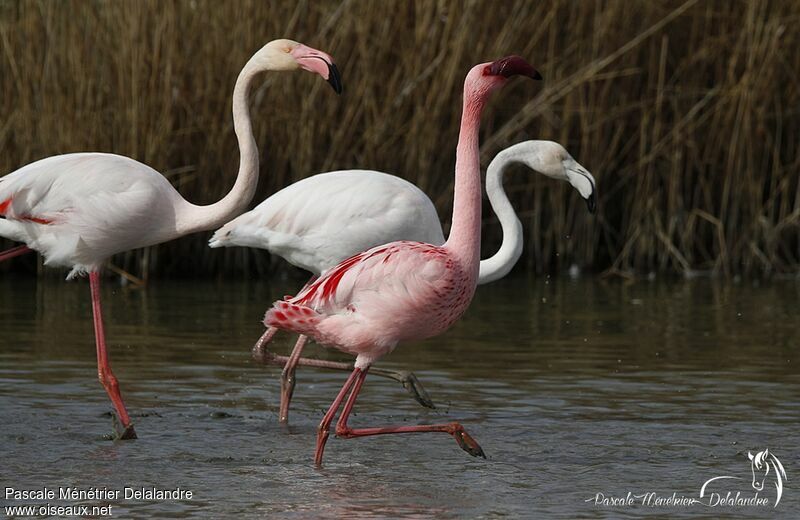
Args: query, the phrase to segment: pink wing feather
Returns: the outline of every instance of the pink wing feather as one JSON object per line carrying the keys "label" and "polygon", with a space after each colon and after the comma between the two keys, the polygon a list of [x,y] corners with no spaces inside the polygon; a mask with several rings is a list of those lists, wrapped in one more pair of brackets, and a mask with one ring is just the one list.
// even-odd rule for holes
{"label": "pink wing feather", "polygon": [[264,324],[311,336],[320,343],[335,346],[349,353],[358,354],[378,348],[379,356],[392,349],[399,340],[424,338],[437,334],[451,325],[465,310],[470,298],[459,287],[472,285],[457,283],[458,277],[469,277],[442,247],[417,242],[401,241],[376,247],[347,259],[325,272],[316,280],[308,285],[295,297],[275,303],[265,316]]}

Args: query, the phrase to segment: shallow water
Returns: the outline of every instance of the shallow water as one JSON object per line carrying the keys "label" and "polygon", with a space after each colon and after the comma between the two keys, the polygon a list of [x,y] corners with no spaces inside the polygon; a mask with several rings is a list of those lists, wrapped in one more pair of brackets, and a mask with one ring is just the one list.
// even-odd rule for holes
{"label": "shallow water", "polygon": [[[346,377],[344,373],[300,368],[289,427],[278,425],[279,370],[250,362],[250,346],[263,330],[259,322],[268,302],[297,288],[297,280],[260,284],[154,281],[146,291],[121,289],[109,282],[103,295],[112,361],[140,439],[115,443],[104,438],[111,430],[110,404],[96,378],[88,283],[5,279],[0,289],[0,486],[21,489],[72,487],[185,489],[194,493],[190,500],[113,500],[111,513],[117,517],[241,517],[342,518],[608,517],[665,516],[799,517],[800,513],[800,405],[798,305],[800,282],[778,281],[760,286],[719,284],[706,280],[627,284],[586,279],[531,280],[519,278],[480,288],[466,318],[441,338],[401,346],[379,366],[414,370],[439,407],[435,410],[421,409],[395,381],[369,377],[350,423],[354,426],[461,421],[486,451],[489,460],[471,458],[446,434],[423,434],[328,440],[323,470],[312,465],[316,425]],[[737,476],[713,483],[717,492],[753,496],[749,454],[767,448],[782,462],[787,474],[780,503],[773,508],[777,492],[772,479],[758,496],[769,498],[768,506],[716,506],[596,505],[597,493],[617,497],[653,492],[659,497],[697,497],[702,483],[715,476]],[[99,505],[109,501],[10,500],[0,497],[3,506],[24,504]],[[306,353],[333,359],[339,356],[312,345]],[[284,353],[293,339],[283,334],[275,348]]]}

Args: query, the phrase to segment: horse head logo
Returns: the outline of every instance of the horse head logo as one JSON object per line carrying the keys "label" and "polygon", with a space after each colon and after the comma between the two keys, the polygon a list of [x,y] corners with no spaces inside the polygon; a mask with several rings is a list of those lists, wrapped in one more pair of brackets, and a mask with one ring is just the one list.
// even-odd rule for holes
{"label": "horse head logo", "polygon": [[757,491],[763,491],[766,481],[770,478],[774,478],[777,491],[776,506],[780,500],[782,493],[784,479],[788,480],[786,474],[785,470],[780,461],[766,448],[755,455],[748,451],[748,457],[751,462],[752,480],[752,487]]}

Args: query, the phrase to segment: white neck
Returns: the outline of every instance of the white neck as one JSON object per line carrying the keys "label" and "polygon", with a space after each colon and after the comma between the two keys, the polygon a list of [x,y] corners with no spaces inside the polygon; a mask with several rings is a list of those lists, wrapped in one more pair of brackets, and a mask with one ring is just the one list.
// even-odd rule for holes
{"label": "white neck", "polygon": [[252,58],[244,67],[238,76],[234,89],[232,101],[232,109],[235,133],[238,141],[240,156],[239,170],[233,188],[218,202],[205,206],[198,206],[187,202],[178,216],[178,233],[182,235],[194,232],[214,229],[243,212],[254,196],[257,187],[259,172],[259,159],[257,145],[253,135],[248,104],[249,91],[253,79],[260,71]]}
{"label": "white neck", "polygon": [[480,261],[478,284],[490,283],[503,277],[509,273],[520,257],[523,251],[523,228],[506,194],[503,184],[503,178],[505,171],[511,164],[523,163],[521,150],[515,147],[511,147],[500,152],[492,161],[488,167],[486,177],[486,190],[492,209],[499,219],[502,229],[502,242],[498,251],[490,258]]}

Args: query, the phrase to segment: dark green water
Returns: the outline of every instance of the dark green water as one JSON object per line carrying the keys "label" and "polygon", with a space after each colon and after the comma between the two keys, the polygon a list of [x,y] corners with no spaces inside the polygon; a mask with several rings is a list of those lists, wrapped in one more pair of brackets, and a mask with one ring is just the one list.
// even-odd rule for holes
{"label": "dark green water", "polygon": [[[193,492],[192,500],[111,501],[113,517],[187,517],[399,518],[707,516],[798,518],[800,510],[800,360],[800,283],[791,279],[755,286],[717,284],[708,280],[626,284],[593,280],[511,280],[480,288],[466,318],[441,338],[401,346],[378,366],[414,370],[438,405],[436,410],[421,409],[396,382],[369,377],[350,425],[425,424],[459,420],[482,445],[489,460],[472,459],[443,434],[400,435],[328,441],[323,470],[312,465],[316,426],[347,375],[301,368],[289,427],[278,425],[278,369],[251,363],[249,349],[263,330],[259,321],[269,302],[296,289],[297,281],[254,284],[154,281],[146,291],[123,290],[108,282],[104,296],[107,330],[113,364],[140,439],[114,443],[103,437],[111,431],[110,404],[96,378],[88,284],[5,279],[0,287],[0,486],[21,489],[80,487],[185,489]],[[753,496],[749,454],[769,448],[788,473],[778,507],[772,479],[758,496],[769,498],[769,506],[605,506],[594,504],[597,493],[617,497],[648,492],[697,498],[702,483],[715,476],[736,476],[715,484],[717,491]],[[105,501],[32,500],[26,503],[100,504]],[[294,339],[284,334],[275,342],[277,351],[286,352]],[[307,353],[332,359],[340,356],[312,345]],[[3,506],[25,503],[0,497]]]}

